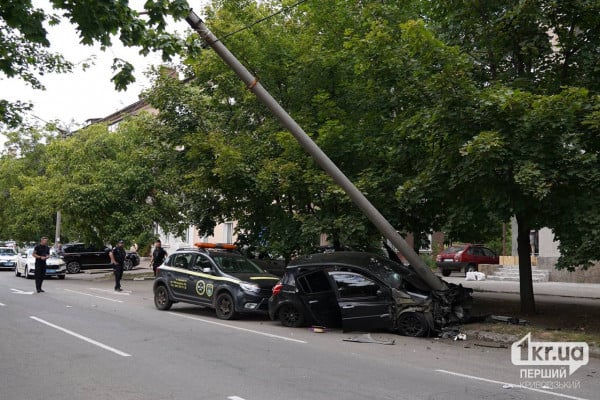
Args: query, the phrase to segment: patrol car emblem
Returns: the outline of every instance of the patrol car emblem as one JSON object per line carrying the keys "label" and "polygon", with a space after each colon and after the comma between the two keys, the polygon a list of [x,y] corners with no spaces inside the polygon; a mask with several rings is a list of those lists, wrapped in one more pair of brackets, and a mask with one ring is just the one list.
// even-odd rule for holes
{"label": "patrol car emblem", "polygon": [[211,297],[213,293],[213,284],[209,284],[207,285],[206,286],[206,293],[208,297]]}
{"label": "patrol car emblem", "polygon": [[[197,294],[201,296],[204,295],[206,287],[206,285],[204,281],[201,280],[197,282],[196,286],[196,290]],[[211,291],[212,293],[212,288]]]}

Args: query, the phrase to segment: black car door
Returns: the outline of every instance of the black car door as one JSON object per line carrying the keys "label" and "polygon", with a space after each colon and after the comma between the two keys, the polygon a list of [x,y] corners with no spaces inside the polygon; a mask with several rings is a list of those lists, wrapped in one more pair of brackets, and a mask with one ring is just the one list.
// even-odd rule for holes
{"label": "black car door", "polygon": [[108,265],[105,259],[108,256],[104,253],[104,249],[91,245],[85,248],[81,256],[81,266],[95,266]]}
{"label": "black car door", "polygon": [[335,293],[328,278],[327,273],[323,270],[316,270],[297,277],[296,281],[299,291],[300,298],[310,317],[309,320],[314,321],[316,324],[329,327],[340,326],[341,320],[341,314]]}
{"label": "black car door", "polygon": [[330,271],[330,275],[334,282],[336,287],[339,305],[342,317],[342,326],[344,331],[388,329],[392,327],[391,309],[392,303],[391,290],[373,278],[359,272],[351,271]]}

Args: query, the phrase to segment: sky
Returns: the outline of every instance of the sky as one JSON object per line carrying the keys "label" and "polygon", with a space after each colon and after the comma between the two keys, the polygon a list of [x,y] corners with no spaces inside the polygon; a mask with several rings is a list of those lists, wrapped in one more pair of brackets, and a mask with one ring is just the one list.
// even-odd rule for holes
{"label": "sky", "polygon": [[[41,78],[45,91],[35,90],[19,79],[9,79],[0,74],[0,97],[12,101],[19,100],[33,102],[34,108],[31,114],[44,121],[59,121],[58,126],[65,129],[83,126],[88,119],[106,116],[137,101],[141,92],[152,84],[144,73],[153,65],[163,65],[159,53],[151,54],[147,57],[140,56],[137,48],[126,48],[116,39],[112,47],[103,52],[98,45],[93,47],[81,45],[74,27],[68,23],[63,23],[56,27],[47,27],[52,51],[62,53],[70,62],[79,63],[93,57],[95,65],[85,71],[78,66],[73,74],[49,74]],[[117,92],[110,80],[114,73],[111,68],[113,58],[123,58],[134,65],[136,82],[130,85],[126,91]],[[183,32],[189,27],[184,20],[172,24],[170,31]],[[49,10],[48,0],[33,0],[34,5]],[[138,11],[142,10],[143,0],[131,0],[130,4]],[[201,5],[207,1],[189,1],[198,14]]]}

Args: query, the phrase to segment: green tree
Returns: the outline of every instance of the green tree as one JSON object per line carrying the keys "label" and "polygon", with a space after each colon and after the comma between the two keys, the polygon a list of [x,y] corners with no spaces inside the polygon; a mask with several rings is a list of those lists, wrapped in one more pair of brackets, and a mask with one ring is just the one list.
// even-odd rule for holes
{"label": "green tree", "polygon": [[[522,310],[531,313],[535,311],[529,252],[529,230],[547,226],[552,228],[557,239],[561,241],[559,267],[589,266],[589,260],[599,259],[599,254],[590,241],[596,239],[595,231],[586,221],[595,221],[598,207],[592,207],[600,182],[597,178],[597,125],[593,124],[592,110],[597,109],[599,82],[597,75],[598,22],[596,17],[599,5],[594,2],[516,1],[464,2],[455,1],[439,2],[428,1],[423,3],[430,25],[446,43],[457,45],[472,61],[474,79],[481,92],[465,125],[471,130],[469,139],[460,141],[451,147],[452,161],[449,165],[453,174],[446,180],[453,187],[464,187],[463,197],[467,196],[479,204],[478,212],[464,214],[467,226],[484,214],[492,214],[503,220],[515,215],[518,226],[518,246]],[[458,201],[451,204],[450,217],[460,209]],[[567,88],[567,85],[584,88],[580,89]]]}
{"label": "green tree", "polygon": [[[116,38],[127,47],[140,47],[140,54],[147,54],[151,51],[160,51],[164,60],[168,60],[180,51],[183,45],[177,37],[166,32],[166,17],[171,16],[177,20],[186,16],[190,7],[185,0],[165,1],[148,0],[144,4],[144,12],[139,12],[131,8],[128,1],[82,1],[68,2],[57,0],[49,0],[53,12],[48,12],[34,6],[30,0],[19,1],[1,0],[0,6],[0,73],[9,78],[17,78],[21,79],[36,89],[44,89],[40,76],[51,72],[66,73],[73,71],[74,65],[60,54],[53,53],[49,50],[50,44],[47,35],[46,25],[53,25],[71,23],[79,35],[81,43],[85,45],[99,44],[104,49],[111,46]],[[31,108],[30,104],[19,102],[9,102],[0,98],[0,123],[15,127],[22,122],[21,114]],[[115,59],[113,63],[115,74],[112,79],[117,90],[123,90],[134,80],[133,67],[127,60]]]}
{"label": "green tree", "polygon": [[169,232],[180,233],[187,223],[180,213],[182,203],[175,186],[177,172],[170,167],[168,150],[163,143],[146,134],[147,130],[156,124],[150,115],[141,115],[120,124],[116,131],[110,132],[105,125],[94,125],[76,132],[70,137],[59,139],[46,136],[43,141],[37,131],[12,135],[15,152],[13,156],[5,155],[0,160],[0,168],[4,173],[0,179],[2,198],[0,213],[3,217],[2,236],[25,241],[35,240],[42,234],[50,235],[54,231],[56,211],[62,211],[62,237],[98,244],[113,243],[120,238],[131,241],[150,236],[157,221]]}
{"label": "green tree", "polygon": [[44,191],[39,188],[37,184],[45,185],[44,178],[46,171],[46,162],[48,155],[45,142],[52,139],[52,133],[34,128],[23,128],[16,131],[6,132],[7,140],[6,146],[10,150],[0,157],[0,218],[3,222],[0,227],[0,237],[13,239],[24,242],[37,241],[41,236],[46,235],[50,237],[54,230],[55,223],[54,218],[56,212],[46,200]]}

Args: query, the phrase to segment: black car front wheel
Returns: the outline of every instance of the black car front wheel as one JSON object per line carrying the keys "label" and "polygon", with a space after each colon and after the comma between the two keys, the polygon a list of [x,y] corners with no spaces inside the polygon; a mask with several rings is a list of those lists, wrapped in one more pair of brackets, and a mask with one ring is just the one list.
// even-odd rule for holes
{"label": "black car front wheel", "polygon": [[281,307],[278,312],[279,318],[283,326],[290,327],[299,327],[303,325],[305,319],[303,313],[294,306],[289,304],[286,304]]}
{"label": "black car front wheel", "polygon": [[71,274],[79,273],[81,270],[81,266],[78,262],[74,261],[67,263],[67,272]]}
{"label": "black car front wheel", "polygon": [[170,299],[168,291],[165,286],[161,285],[155,289],[154,300],[155,305],[157,309],[161,310],[165,310],[165,311],[170,309],[173,303]]}
{"label": "black car front wheel", "polygon": [[446,277],[450,276],[452,271],[447,269],[442,269],[441,272],[444,277]]}
{"label": "black car front wheel", "polygon": [[224,293],[219,294],[216,300],[216,314],[218,318],[226,320],[235,319],[235,308],[233,299],[229,293],[224,292]]}
{"label": "black car front wheel", "polygon": [[397,328],[400,334],[405,336],[416,337],[421,337],[426,336],[429,332],[429,325],[426,318],[423,313],[417,312],[403,312],[399,317],[397,321]]}

